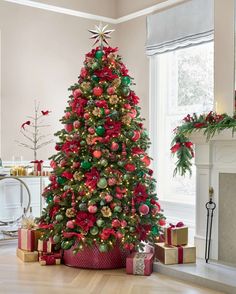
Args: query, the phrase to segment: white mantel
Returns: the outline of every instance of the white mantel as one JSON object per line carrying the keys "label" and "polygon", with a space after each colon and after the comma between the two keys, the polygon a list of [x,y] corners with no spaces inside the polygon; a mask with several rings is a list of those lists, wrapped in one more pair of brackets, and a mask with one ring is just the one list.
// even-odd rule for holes
{"label": "white mantel", "polygon": [[226,130],[216,135],[208,141],[206,141],[206,137],[200,132],[192,135],[190,139],[195,145],[195,154],[196,176],[196,220],[195,243],[198,249],[197,253],[198,257],[204,258],[205,248],[206,220],[206,210],[205,205],[209,198],[209,187],[213,187],[214,191],[214,197],[213,199],[216,204],[216,209],[214,213],[212,236],[211,258],[218,260],[218,227],[219,217],[218,219],[219,211],[219,173],[236,173],[236,135],[232,137],[232,130]]}

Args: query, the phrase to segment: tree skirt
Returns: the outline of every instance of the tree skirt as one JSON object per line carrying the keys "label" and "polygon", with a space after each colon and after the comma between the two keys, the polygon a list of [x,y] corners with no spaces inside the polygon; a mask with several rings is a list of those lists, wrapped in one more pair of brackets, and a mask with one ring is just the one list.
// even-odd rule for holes
{"label": "tree skirt", "polygon": [[64,264],[68,266],[76,267],[80,268],[97,269],[110,269],[121,268],[125,267],[126,263],[126,257],[131,253],[120,248],[117,244],[112,250],[104,253],[100,252],[97,246],[90,248],[86,248],[82,251],[78,252],[75,256],[73,253],[73,248],[64,251]]}

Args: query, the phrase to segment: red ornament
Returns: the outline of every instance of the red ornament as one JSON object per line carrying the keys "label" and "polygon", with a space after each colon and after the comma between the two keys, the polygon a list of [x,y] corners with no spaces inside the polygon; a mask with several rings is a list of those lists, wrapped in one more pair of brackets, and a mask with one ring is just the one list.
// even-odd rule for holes
{"label": "red ornament", "polygon": [[131,112],[127,114],[132,118],[135,118],[137,114],[137,111],[135,109],[131,109],[130,111]]}
{"label": "red ornament", "polygon": [[121,226],[124,227],[128,226],[127,225],[127,222],[124,220],[121,221]]}
{"label": "red ornament", "polygon": [[97,158],[98,159],[102,156],[102,152],[99,150],[95,150],[93,153],[93,157]]}
{"label": "red ornament", "polygon": [[66,112],[64,116],[66,119],[69,119],[71,115],[71,113],[70,112]]}
{"label": "red ornament", "polygon": [[149,166],[151,162],[150,158],[147,156],[145,156],[141,159],[143,163],[147,166]]}
{"label": "red ornament", "polygon": [[129,104],[124,104],[124,108],[127,109],[131,109],[131,105]]}
{"label": "red ornament", "polygon": [[76,100],[80,95],[81,97],[82,91],[79,89],[75,89],[73,92],[73,96]]}
{"label": "red ornament", "polygon": [[61,149],[61,146],[57,144],[55,146],[55,150],[58,151],[62,150]]}
{"label": "red ornament", "polygon": [[57,167],[57,163],[55,161],[51,160],[50,165],[51,168],[55,169]]}
{"label": "red ornament", "polygon": [[93,88],[93,94],[98,97],[102,95],[103,91],[104,90],[100,87],[97,87]]}
{"label": "red ornament", "polygon": [[113,151],[117,151],[119,148],[119,144],[115,142],[112,142],[111,147],[112,152]]}
{"label": "red ornament", "polygon": [[115,88],[114,87],[110,87],[107,89],[107,93],[110,95],[113,95],[115,92]]}
{"label": "red ornament", "polygon": [[64,159],[63,158],[60,162],[60,166],[63,167],[65,167],[67,163],[68,162]]}
{"label": "red ornament", "polygon": [[112,201],[113,199],[114,198],[110,195],[108,193],[105,197],[106,202],[108,202],[108,203]]}
{"label": "red ornament", "polygon": [[143,204],[139,207],[139,211],[141,215],[146,215],[149,213],[149,209],[150,210],[148,205],[144,204]]}
{"label": "red ornament", "polygon": [[95,132],[94,128],[90,127],[89,126],[88,131],[90,134],[94,134]]}
{"label": "red ornament", "polygon": [[65,129],[68,133],[71,132],[72,132],[73,128],[73,124],[66,124],[64,127]]}
{"label": "red ornament", "polygon": [[161,226],[165,226],[166,224],[166,223],[165,219],[160,219],[159,222],[160,227]]}
{"label": "red ornament", "polygon": [[119,220],[118,219],[114,219],[112,222],[112,227],[117,228],[121,226],[121,224]]}
{"label": "red ornament", "polygon": [[116,235],[118,239],[121,239],[125,236],[120,232],[118,231]]}
{"label": "red ornament", "polygon": [[107,116],[110,112],[110,110],[109,109],[105,109],[105,113]]}
{"label": "red ornament", "polygon": [[124,195],[122,194],[116,193],[116,195],[115,195],[117,199],[122,199]]}
{"label": "red ornament", "polygon": [[74,222],[72,221],[68,221],[66,224],[67,228],[73,229],[74,227]]}
{"label": "red ornament", "polygon": [[97,212],[97,206],[93,205],[92,205],[88,207],[88,212],[93,214]]}
{"label": "red ornament", "polygon": [[126,243],[125,242],[124,247],[126,250],[130,250],[130,251],[134,249],[135,245],[132,243]]}
{"label": "red ornament", "polygon": [[76,130],[77,129],[81,126],[81,123],[77,120],[73,122],[73,126]]}
{"label": "red ornament", "polygon": [[135,142],[139,140],[141,135],[140,136],[140,132],[138,131],[134,131],[134,134],[132,138],[131,137],[132,141],[134,141]]}
{"label": "red ornament", "polygon": [[60,196],[54,196],[53,200],[55,204],[56,204],[60,202]]}
{"label": "red ornament", "polygon": [[84,78],[86,77],[88,73],[86,69],[87,68],[81,68],[81,72],[80,75],[83,79]]}
{"label": "red ornament", "polygon": [[134,164],[129,163],[125,165],[125,169],[129,172],[131,172],[135,171],[136,168]]}
{"label": "red ornament", "polygon": [[85,113],[84,115],[84,119],[88,120],[90,117],[89,113]]}
{"label": "red ornament", "polygon": [[80,162],[73,162],[72,167],[74,169],[81,167],[80,166]]}

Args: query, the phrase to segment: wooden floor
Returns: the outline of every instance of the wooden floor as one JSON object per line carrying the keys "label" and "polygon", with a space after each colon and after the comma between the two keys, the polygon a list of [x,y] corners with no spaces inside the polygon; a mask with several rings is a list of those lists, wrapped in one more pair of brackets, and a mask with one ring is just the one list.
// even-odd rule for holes
{"label": "wooden floor", "polygon": [[57,266],[41,266],[37,263],[23,263],[15,257],[16,243],[11,242],[10,244],[4,243],[0,243],[0,294],[8,294],[6,293],[42,294],[53,293],[64,294],[84,293],[89,294],[142,294],[152,294],[156,293],[165,294],[205,294],[222,293],[199,287],[186,283],[181,282],[160,274],[154,273],[149,277],[127,275],[123,269],[119,270],[98,271],[92,270],[83,270],[67,267],[63,265]]}

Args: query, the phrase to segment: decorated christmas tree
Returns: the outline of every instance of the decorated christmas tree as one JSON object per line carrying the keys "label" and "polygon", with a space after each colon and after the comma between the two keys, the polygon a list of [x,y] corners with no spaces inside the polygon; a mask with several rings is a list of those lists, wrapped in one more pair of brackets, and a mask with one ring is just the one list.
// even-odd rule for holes
{"label": "decorated christmas tree", "polygon": [[133,82],[115,47],[103,46],[112,31],[100,26],[92,31],[96,44],[99,40],[101,45],[87,54],[77,82],[69,88],[71,94],[64,115],[61,120],[64,128],[55,134],[58,138],[55,148],[57,153],[51,157],[51,165],[53,172],[50,178],[50,184],[45,188],[43,196],[48,204],[38,221],[40,229],[44,232],[44,239],[52,237],[58,248],[69,249],[73,246],[75,253],[88,246],[97,246],[102,253],[108,251],[118,242],[120,247],[130,250],[143,248],[143,241],[153,243],[159,235],[161,228],[165,223],[155,191],[155,181],[152,177],[153,171],[149,168],[150,160],[147,151],[150,144],[147,133],[143,127],[143,120],[140,116],[139,98],[131,88]]}

